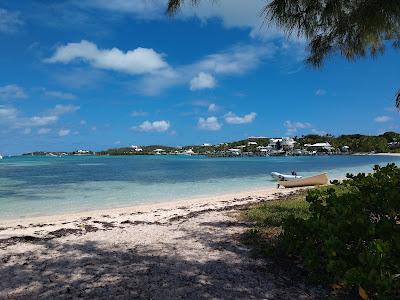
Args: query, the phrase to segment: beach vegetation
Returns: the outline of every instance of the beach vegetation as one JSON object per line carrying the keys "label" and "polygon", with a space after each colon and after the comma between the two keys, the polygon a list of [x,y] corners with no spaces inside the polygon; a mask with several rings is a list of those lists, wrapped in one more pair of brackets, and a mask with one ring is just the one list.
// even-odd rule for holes
{"label": "beach vegetation", "polygon": [[[327,283],[346,291],[368,295],[369,298],[392,299],[400,296],[400,170],[394,163],[384,167],[375,166],[373,173],[369,174],[348,175],[342,183],[337,182],[330,187],[320,188],[309,190],[306,195],[277,203],[263,204],[251,209],[244,214],[247,219],[255,222],[254,227],[247,234],[247,239],[262,253],[269,256],[278,253],[299,262],[307,270],[309,279]],[[264,207],[268,205],[272,205],[268,209]]]}

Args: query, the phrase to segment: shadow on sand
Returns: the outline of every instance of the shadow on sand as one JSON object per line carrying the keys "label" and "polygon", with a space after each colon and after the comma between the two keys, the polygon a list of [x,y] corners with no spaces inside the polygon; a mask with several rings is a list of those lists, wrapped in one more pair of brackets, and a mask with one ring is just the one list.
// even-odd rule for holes
{"label": "shadow on sand", "polygon": [[[273,272],[269,267],[268,261],[251,257],[248,249],[239,243],[237,239],[226,233],[224,228],[234,226],[246,226],[245,224],[228,222],[207,222],[199,224],[196,230],[181,228],[182,236],[169,244],[158,243],[147,245],[138,244],[130,246],[117,244],[112,247],[92,241],[76,242],[68,242],[57,239],[36,242],[33,250],[20,254],[14,253],[0,259],[0,298],[37,299],[52,299],[56,298],[67,299],[77,298],[96,299],[270,299],[308,299],[321,298],[324,290],[309,286],[299,280],[294,280]],[[201,248],[195,250],[196,255],[190,257],[191,249],[182,249],[188,240],[195,240]],[[196,251],[205,251],[207,255],[198,256]]]}

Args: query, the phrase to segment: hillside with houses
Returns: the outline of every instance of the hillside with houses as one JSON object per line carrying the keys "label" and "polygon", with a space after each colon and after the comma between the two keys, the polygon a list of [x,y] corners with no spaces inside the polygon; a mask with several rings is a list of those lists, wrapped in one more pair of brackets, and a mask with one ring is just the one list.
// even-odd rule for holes
{"label": "hillside with houses", "polygon": [[395,132],[387,132],[381,135],[372,136],[356,134],[350,135],[341,135],[336,137],[332,135],[308,135],[300,137],[278,137],[252,136],[246,139],[238,141],[221,143],[213,145],[208,143],[197,145],[191,145],[180,147],[175,147],[158,145],[144,146],[133,145],[128,147],[111,149],[95,153],[98,155],[163,155],[167,154],[186,155],[206,155],[212,157],[260,156],[276,156],[291,155],[295,156],[306,155],[324,155],[366,153],[377,153],[400,152],[400,134]]}

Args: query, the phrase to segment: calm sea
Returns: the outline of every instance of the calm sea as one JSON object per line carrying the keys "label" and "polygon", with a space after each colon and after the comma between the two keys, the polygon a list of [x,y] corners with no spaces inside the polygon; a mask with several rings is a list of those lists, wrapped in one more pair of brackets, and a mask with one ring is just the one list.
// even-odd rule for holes
{"label": "calm sea", "polygon": [[305,176],[327,171],[330,179],[342,177],[348,172],[369,172],[376,163],[381,165],[391,162],[400,163],[400,157],[378,156],[339,156],[293,157],[233,158],[215,158],[180,156],[140,156],[118,157],[77,156],[73,157],[13,157],[0,160],[0,218],[11,218],[81,211],[105,208],[130,206],[141,203],[152,203],[199,196],[215,195],[276,185],[269,175],[273,170],[284,173],[295,171],[300,175]]}

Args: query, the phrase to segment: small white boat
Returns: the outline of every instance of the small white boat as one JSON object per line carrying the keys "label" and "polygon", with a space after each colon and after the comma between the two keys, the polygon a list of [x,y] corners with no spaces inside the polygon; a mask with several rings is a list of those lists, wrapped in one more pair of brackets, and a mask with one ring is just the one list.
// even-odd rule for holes
{"label": "small white boat", "polygon": [[317,175],[300,179],[288,181],[281,181],[280,180],[279,185],[283,186],[286,188],[296,187],[315,186],[324,185],[328,184],[328,178],[327,173],[323,173],[318,175]]}
{"label": "small white boat", "polygon": [[288,181],[297,179],[301,179],[302,177],[303,176],[295,175],[284,174],[276,172],[272,172],[271,175],[275,180],[280,181]]}

